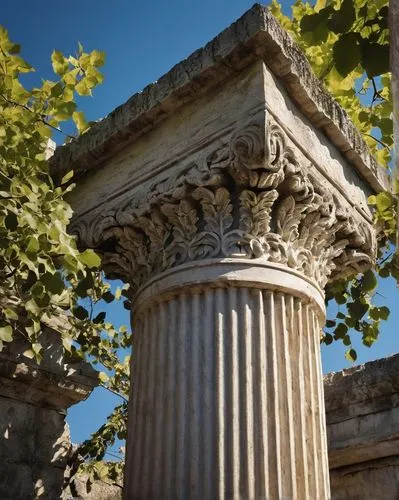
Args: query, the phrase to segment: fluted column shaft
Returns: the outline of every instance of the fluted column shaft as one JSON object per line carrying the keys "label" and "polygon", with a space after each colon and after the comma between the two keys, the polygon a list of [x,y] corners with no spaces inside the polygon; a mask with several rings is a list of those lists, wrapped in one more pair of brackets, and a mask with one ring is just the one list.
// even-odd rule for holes
{"label": "fluted column shaft", "polygon": [[318,305],[302,295],[281,290],[268,284],[252,286],[238,280],[227,283],[206,283],[176,287],[173,292],[157,294],[156,300],[143,300],[134,318],[133,387],[130,407],[125,490],[125,499],[259,499],[329,499],[329,486],[324,409],[319,343],[320,331],[320,310]]}

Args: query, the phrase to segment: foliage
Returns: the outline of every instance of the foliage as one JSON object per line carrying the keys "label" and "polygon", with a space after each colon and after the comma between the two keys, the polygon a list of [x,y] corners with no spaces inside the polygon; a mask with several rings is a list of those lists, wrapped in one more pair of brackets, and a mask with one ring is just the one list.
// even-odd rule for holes
{"label": "foliage", "polygon": [[[390,81],[389,62],[388,0],[378,0],[372,3],[365,0],[318,0],[314,6],[301,0],[297,0],[292,7],[292,19],[284,15],[278,0],[273,0],[271,10],[287,31],[291,33],[306,55],[315,73],[335,98],[346,110],[380,164],[389,169],[393,142],[392,103]],[[361,333],[364,346],[371,346],[378,338],[380,323],[389,317],[389,308],[374,306],[378,275],[383,278],[391,276],[399,281],[399,268],[395,259],[396,209],[395,196],[388,192],[369,197],[369,203],[375,208],[375,220],[379,233],[378,261],[375,269],[348,281],[333,284],[327,291],[327,302],[334,299],[340,307],[336,318],[327,321],[326,330],[322,340],[327,345],[338,339],[347,347],[346,358],[355,362],[357,355],[351,340],[351,329]]]}
{"label": "foliage", "polygon": [[381,164],[387,166],[390,159],[390,149],[393,143],[392,104],[390,85],[389,60],[388,0],[379,0],[375,2],[368,2],[364,0],[318,0],[314,6],[299,0],[292,5],[292,20],[283,14],[277,0],[273,0],[271,7],[272,12],[280,21],[286,30],[290,32],[305,53],[314,71],[334,97],[346,110],[371,150]]}
{"label": "foliage", "polygon": [[77,448],[71,457],[69,473],[65,483],[73,486],[73,478],[78,471],[87,475],[86,489],[90,491],[92,483],[97,480],[101,480],[111,484],[120,485],[123,472],[123,461],[106,461],[104,458],[108,450],[114,443],[116,437],[122,440],[126,438],[127,411],[127,400],[123,404],[116,406],[113,411],[108,417],[106,422],[87,440],[79,446]]}
{"label": "foliage", "polygon": [[[98,69],[104,62],[104,53],[97,51],[85,53],[80,43],[76,56],[66,57],[58,51],[53,52],[51,59],[55,80],[43,80],[40,85],[29,90],[21,83],[33,69],[19,54],[20,46],[10,41],[7,31],[0,27],[0,283],[0,350],[16,336],[23,336],[31,347],[24,352],[25,357],[41,360],[41,335],[44,325],[58,331],[70,362],[85,359],[101,366],[100,383],[126,400],[129,381],[129,356],[122,363],[119,358],[120,349],[130,346],[131,338],[126,328],[115,329],[106,319],[106,313],[98,309],[104,304],[129,295],[127,286],[113,294],[98,269],[100,258],[91,250],[79,252],[74,238],[67,234],[66,228],[73,212],[63,197],[74,187],[70,183],[73,173],[69,172],[58,187],[54,185],[49,172],[48,152],[49,140],[55,131],[60,131],[60,124],[73,121],[77,134],[85,133],[90,125],[77,107],[76,96],[88,96],[104,78]],[[109,419],[111,428],[116,420]]]}

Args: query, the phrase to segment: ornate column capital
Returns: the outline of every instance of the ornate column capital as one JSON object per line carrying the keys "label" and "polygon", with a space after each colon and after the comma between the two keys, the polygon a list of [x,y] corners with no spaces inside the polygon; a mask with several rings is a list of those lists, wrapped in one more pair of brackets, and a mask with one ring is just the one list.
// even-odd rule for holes
{"label": "ornate column capital", "polygon": [[222,137],[188,160],[185,166],[167,177],[160,175],[143,186],[142,190],[122,206],[105,212],[88,222],[81,219],[73,229],[83,246],[97,248],[103,255],[103,265],[108,276],[121,278],[130,283],[134,293],[148,280],[162,272],[185,263],[207,259],[234,258],[257,259],[264,262],[277,263],[300,272],[323,289],[327,281],[359,272],[368,267],[376,252],[375,236],[364,216],[346,200],[335,186],[320,174],[299,148],[295,146],[275,120],[269,115],[266,121],[252,121]]}

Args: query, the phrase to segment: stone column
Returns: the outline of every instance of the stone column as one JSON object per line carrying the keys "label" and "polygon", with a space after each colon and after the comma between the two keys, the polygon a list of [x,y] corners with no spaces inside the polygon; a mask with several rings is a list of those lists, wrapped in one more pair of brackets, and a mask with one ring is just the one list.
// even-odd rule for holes
{"label": "stone column", "polygon": [[322,295],[318,287],[298,273],[260,260],[251,263],[246,259],[217,259],[181,266],[156,278],[144,288],[136,301],[133,317],[135,339],[133,378],[133,394],[131,399],[127,470],[126,498],[191,498],[200,499],[223,498],[329,498],[329,486],[319,342],[320,324],[324,319]]}
{"label": "stone column", "polygon": [[129,413],[125,491],[125,499],[298,499],[321,500],[329,498],[329,489],[319,343],[324,318],[323,293],[326,283],[369,268],[375,257],[375,237],[366,196],[387,188],[387,180],[344,111],[323,89],[300,50],[266,9],[257,5],[219,36],[105,118],[84,135],[55,153],[51,168],[57,179],[73,168],[77,185],[70,198],[75,214],[72,228],[83,248],[93,248],[102,253],[105,273],[130,283],[133,325],[132,388]]}
{"label": "stone column", "polygon": [[[189,165],[180,176],[154,183],[148,194],[94,224],[89,233],[101,235],[104,250],[103,265],[109,276],[122,276],[131,284],[134,343],[126,470],[125,499],[203,499],[221,498],[329,499],[329,482],[323,393],[319,345],[324,316],[323,286],[334,273],[341,276],[369,265],[374,249],[373,233],[354,209],[316,175],[300,151],[289,146],[287,137],[273,118],[262,111],[254,119],[207,149],[198,162]],[[89,235],[85,224],[80,229],[81,240]]]}

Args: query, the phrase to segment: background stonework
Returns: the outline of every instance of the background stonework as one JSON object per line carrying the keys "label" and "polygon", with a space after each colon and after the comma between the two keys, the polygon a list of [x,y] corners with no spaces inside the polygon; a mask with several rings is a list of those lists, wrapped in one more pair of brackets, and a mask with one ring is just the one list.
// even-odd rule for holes
{"label": "background stonework", "polygon": [[324,380],[330,475],[332,498],[336,500],[394,500],[399,498],[399,354],[336,373],[328,374]]}
{"label": "background stonework", "polygon": [[[67,375],[68,371],[61,369],[53,350],[51,356],[49,348],[47,352],[47,369],[23,362],[10,352],[2,353],[0,362],[0,500],[26,500],[36,498],[54,500],[60,498],[67,455],[71,446],[68,428],[65,423],[65,413],[74,393],[75,400],[89,394],[94,380],[86,367],[75,368],[75,375]],[[399,496],[399,354],[342,371],[325,375],[324,382],[332,500],[396,500]],[[63,500],[77,499],[116,500],[121,498],[121,489],[99,481],[94,483],[90,494],[85,491],[85,476],[76,479],[74,494],[69,489],[62,493]],[[42,375],[48,382],[47,388],[42,382],[40,394],[35,385]],[[50,393],[57,386],[57,397]],[[47,371],[51,364],[54,371]]]}
{"label": "background stonework", "polygon": [[27,348],[22,340],[13,342],[0,355],[0,500],[29,500],[35,498],[54,500],[60,498],[67,458],[71,445],[69,430],[65,421],[66,411],[68,407],[88,397],[97,382],[96,373],[88,365],[81,363],[70,365],[65,364],[62,357],[62,347],[53,331],[47,330],[44,335],[44,358],[40,366],[20,354]]}

